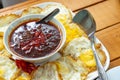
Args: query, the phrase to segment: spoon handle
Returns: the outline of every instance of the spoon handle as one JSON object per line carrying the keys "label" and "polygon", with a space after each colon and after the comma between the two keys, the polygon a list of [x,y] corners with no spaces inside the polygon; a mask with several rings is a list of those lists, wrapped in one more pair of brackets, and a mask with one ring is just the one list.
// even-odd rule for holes
{"label": "spoon handle", "polygon": [[93,39],[93,40],[90,41],[93,42],[91,44],[94,55],[96,62],[96,66],[98,70],[98,74],[100,79],[103,80],[108,80],[108,78],[104,68],[101,63],[98,55],[94,45],[95,45],[94,42],[94,37],[94,35],[92,39]]}
{"label": "spoon handle", "polygon": [[37,24],[42,23],[46,23],[52,19],[54,15],[55,16],[60,10],[57,8],[54,10],[45,17],[44,18],[37,22],[35,23]]}

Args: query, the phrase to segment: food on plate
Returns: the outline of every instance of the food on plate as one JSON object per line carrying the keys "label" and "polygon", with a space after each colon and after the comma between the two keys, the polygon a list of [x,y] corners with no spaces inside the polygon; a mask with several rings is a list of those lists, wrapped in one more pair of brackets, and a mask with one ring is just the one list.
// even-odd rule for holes
{"label": "food on plate", "polygon": [[[64,19],[64,21],[71,22],[72,21],[72,15],[70,11],[68,8],[66,8],[64,5],[61,4],[49,4],[46,7],[43,8],[43,11],[40,13],[43,14],[43,15],[46,14],[46,15],[55,9],[54,9],[59,8],[60,10],[59,14],[56,15],[55,18],[59,20],[63,20]],[[64,18],[64,17],[66,17]],[[66,19],[65,19],[66,18]]]}
{"label": "food on plate", "polygon": [[79,57],[81,53],[85,52],[85,50],[87,50],[91,48],[91,44],[89,39],[85,37],[81,36],[83,37],[76,38],[69,42],[65,49],[64,48],[63,55],[70,55],[75,58],[78,58]]}
{"label": "food on plate", "polygon": [[4,48],[1,52],[0,50],[0,55],[5,56],[11,58],[11,54]]}
{"label": "food on plate", "polygon": [[32,79],[30,80],[61,80],[59,73],[58,75],[57,67],[54,63],[50,62],[52,63],[48,63],[43,66],[39,66],[39,68],[33,72],[32,77]]}
{"label": "food on plate", "polygon": [[[85,63],[88,68],[89,68],[89,72],[92,72],[96,70],[96,64],[93,53],[92,49],[90,49],[88,50],[81,55],[78,59]],[[101,48],[101,44],[100,43],[96,43],[98,44],[95,44],[96,50],[102,64],[105,65],[106,58],[105,53]]]}
{"label": "food on plate", "polygon": [[27,62],[23,60],[16,59],[15,62],[18,68],[25,72],[29,73],[29,74],[33,73],[31,72],[36,69],[36,68],[35,64],[28,62]]}
{"label": "food on plate", "polygon": [[[60,51],[62,55],[64,49],[68,44],[68,43],[74,39],[75,38],[77,38],[83,36],[87,37],[87,35],[85,33],[77,24],[73,23],[67,23],[67,22],[63,24],[65,28],[66,32],[66,40],[64,45],[61,49]],[[63,22],[62,20],[61,23]],[[63,53],[63,55],[64,55],[64,54]]]}
{"label": "food on plate", "polygon": [[0,16],[0,27],[1,27],[5,26],[9,24],[14,20],[20,17],[19,15],[15,14],[6,14],[8,15]]}
{"label": "food on plate", "polygon": [[65,56],[67,57],[62,57],[55,61],[51,62],[48,63],[42,66],[39,66],[39,68],[33,72],[32,79],[33,80],[84,80],[86,77],[88,73],[87,70],[87,68],[81,64],[83,63],[79,61],[79,62],[76,61],[69,56]]}
{"label": "food on plate", "polygon": [[21,71],[18,76],[17,76],[15,80],[31,80],[31,78],[30,74],[29,74],[25,72]]}
{"label": "food on plate", "polygon": [[[69,43],[63,51],[63,55],[66,56],[64,55],[69,55],[73,57],[74,59],[82,61],[88,68],[93,69],[89,71],[93,71],[94,68],[95,70],[96,64],[94,57],[93,52],[91,48],[91,44],[89,39],[85,37],[80,37],[78,38],[73,39],[70,43],[69,41]],[[101,61],[102,61],[103,65],[105,62],[106,58],[104,52],[100,49],[100,45],[98,43],[96,46],[97,51]]]}
{"label": "food on plate", "polygon": [[0,80],[15,80],[16,77],[19,72],[19,70],[16,65],[14,61],[13,61],[7,57],[3,56],[0,56]]}
{"label": "food on plate", "polygon": [[3,42],[3,37],[0,37],[0,55],[9,57],[10,59],[11,56],[5,48]]}
{"label": "food on plate", "polygon": [[[0,37],[0,80],[86,80],[88,74],[96,70],[96,65],[93,53],[91,48],[91,44],[90,41],[84,31],[77,24],[73,23],[72,22],[72,15],[71,11],[61,4],[48,4],[47,6],[42,8],[38,7],[30,7],[23,10],[20,14],[20,16],[15,14],[10,14],[3,16],[0,17],[0,36],[3,36],[3,33],[6,29],[9,23],[18,18],[29,14],[41,14],[46,15],[56,8],[60,8],[60,13],[55,16],[56,19],[60,21],[63,25],[66,31],[66,41],[60,52],[62,54],[60,58],[51,62],[48,62],[43,65],[39,65],[37,69],[36,66],[31,63],[27,63],[27,62],[21,60],[17,60],[13,61],[11,56],[8,52],[4,47],[2,37]],[[49,23],[48,27],[51,27],[51,28],[46,27],[46,23],[39,26],[45,26],[45,27],[42,28],[27,26],[27,23],[33,24],[36,20],[33,21],[31,20],[20,25],[15,29],[14,30],[10,36],[10,41],[11,41],[10,45],[12,50],[18,53],[21,55],[28,57],[37,57],[46,55],[47,52],[53,51],[55,46],[57,46],[60,42],[60,38],[61,38],[60,34],[61,32],[56,27],[52,27],[50,25],[55,26],[54,24]],[[96,49],[100,58],[102,64],[105,64],[106,59],[105,52],[101,49],[101,45],[100,44],[96,44]],[[52,42],[48,43],[46,43],[45,38],[46,38]],[[32,50],[35,54],[36,55],[32,54],[31,53]],[[38,30],[43,30],[43,32],[39,32]],[[52,34],[55,37],[51,39]],[[55,42],[56,45],[53,44],[52,41]],[[40,55],[43,51],[44,55]],[[49,47],[44,47],[47,45]],[[42,46],[40,47],[38,49],[38,46]],[[34,51],[36,49],[39,51]],[[20,42],[20,44],[17,43]],[[43,38],[41,39],[38,38]],[[53,47],[50,46],[52,45]]]}
{"label": "food on plate", "polygon": [[101,49],[101,44],[99,43],[95,45],[97,51],[103,65],[104,65],[106,60],[105,52]]}
{"label": "food on plate", "polygon": [[83,61],[81,62],[85,63],[86,66],[91,67],[95,67],[96,65],[96,64],[92,50],[93,49],[89,49],[85,50],[83,53],[82,51],[79,57],[80,61]]}
{"label": "food on plate", "polygon": [[66,44],[67,44],[75,38],[82,37],[80,36],[85,36],[86,35],[82,29],[80,29],[78,25],[74,23],[67,23],[64,25],[66,32]]}
{"label": "food on plate", "polygon": [[36,58],[41,57],[42,57],[51,53],[59,47],[61,42],[61,36],[62,34],[59,27],[57,26],[59,25],[57,25],[52,22],[42,23],[36,24],[36,23],[39,19],[35,20],[31,20],[23,23],[19,25],[10,33],[9,42],[10,47],[12,51],[16,54],[18,54],[24,57]]}
{"label": "food on plate", "polygon": [[30,7],[25,9],[24,9],[21,14],[23,16],[31,14],[40,14],[42,10],[42,8],[38,7]]}
{"label": "food on plate", "polygon": [[5,31],[10,23],[21,16],[18,15],[16,14],[6,14],[8,15],[0,16],[0,36],[3,36],[4,31]]}
{"label": "food on plate", "polygon": [[87,69],[80,60],[79,62],[74,60],[73,58],[69,56],[64,56],[66,57],[62,57],[55,61],[55,65],[56,64],[58,68],[58,72],[60,75],[62,80],[84,80],[86,77],[88,73]]}
{"label": "food on plate", "polygon": [[1,38],[4,34],[4,31],[0,31],[0,36]]}
{"label": "food on plate", "polygon": [[0,37],[0,51],[4,49],[3,38],[4,37]]}
{"label": "food on plate", "polygon": [[[87,37],[87,36],[84,31],[80,28],[80,25],[76,25],[78,24],[72,22],[72,16],[70,12],[68,10],[68,13],[66,12],[66,14],[65,14],[65,13],[61,14],[59,13],[56,17],[56,19],[60,21],[63,25],[65,27],[66,33],[66,40],[64,45],[60,51],[62,54],[63,52],[63,50],[69,42],[75,38],[77,38],[83,36]],[[67,14],[70,14],[67,16],[65,15]],[[67,9],[66,7],[65,11]],[[69,18],[68,19],[68,17],[69,17]],[[70,19],[70,17],[71,17],[71,18]]]}

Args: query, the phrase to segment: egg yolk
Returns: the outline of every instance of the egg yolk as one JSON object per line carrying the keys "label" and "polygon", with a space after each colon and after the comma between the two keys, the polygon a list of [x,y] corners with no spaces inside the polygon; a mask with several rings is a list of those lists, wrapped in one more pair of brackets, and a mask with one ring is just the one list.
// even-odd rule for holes
{"label": "egg yolk", "polygon": [[0,76],[0,80],[6,80],[1,76]]}
{"label": "egg yolk", "polygon": [[32,80],[29,78],[31,78],[29,74],[24,72],[21,72],[23,73],[14,80]]}
{"label": "egg yolk", "polygon": [[22,76],[20,76],[15,80],[31,80],[27,78]]}
{"label": "egg yolk", "polygon": [[66,24],[64,25],[66,30],[66,36],[67,34],[66,39],[66,43],[68,43],[75,38],[81,37],[84,33],[83,34],[83,30],[82,32],[79,27],[75,24]]}
{"label": "egg yolk", "polygon": [[78,25],[74,23],[70,23],[70,22],[66,16],[67,15],[60,15],[56,17],[58,18],[57,19],[62,23],[65,28],[66,32],[66,43],[65,41],[66,45],[68,43],[75,38],[81,37],[84,33],[83,30],[80,29]]}
{"label": "egg yolk", "polygon": [[65,66],[67,64],[64,65],[58,62],[55,62],[56,66],[57,64],[58,70],[61,74],[62,73],[66,74],[69,73],[69,69]]}
{"label": "egg yolk", "polygon": [[2,36],[3,38],[4,33],[2,32],[0,32],[0,36]]}
{"label": "egg yolk", "polygon": [[88,49],[88,50],[80,54],[79,58],[85,65],[89,67],[93,67],[97,65],[96,64],[93,53],[91,49]]}
{"label": "egg yolk", "polygon": [[59,20],[62,24],[66,24],[67,22],[67,15],[63,14],[60,14],[56,16],[57,20]]}
{"label": "egg yolk", "polygon": [[3,50],[4,48],[3,39],[4,38],[0,37],[0,50]]}
{"label": "egg yolk", "polygon": [[0,80],[5,80],[3,76],[4,76],[5,71],[1,68],[0,69]]}

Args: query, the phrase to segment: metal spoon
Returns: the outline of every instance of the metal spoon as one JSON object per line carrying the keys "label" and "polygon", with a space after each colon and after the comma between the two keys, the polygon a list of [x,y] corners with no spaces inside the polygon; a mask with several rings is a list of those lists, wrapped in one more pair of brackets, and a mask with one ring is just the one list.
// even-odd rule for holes
{"label": "metal spoon", "polygon": [[57,8],[54,10],[42,19],[39,21],[35,23],[37,24],[42,23],[46,23],[52,19],[60,10]]}
{"label": "metal spoon", "polygon": [[106,73],[101,63],[97,53],[94,45],[95,43],[95,39],[93,38],[95,38],[94,34],[96,30],[96,24],[93,17],[92,16],[87,10],[83,10],[81,11],[80,11],[74,16],[73,21],[74,22],[82,26],[81,28],[85,31],[89,38],[91,42],[91,46],[94,54],[95,59],[98,72],[98,74],[101,79],[102,80],[108,80],[107,74]]}

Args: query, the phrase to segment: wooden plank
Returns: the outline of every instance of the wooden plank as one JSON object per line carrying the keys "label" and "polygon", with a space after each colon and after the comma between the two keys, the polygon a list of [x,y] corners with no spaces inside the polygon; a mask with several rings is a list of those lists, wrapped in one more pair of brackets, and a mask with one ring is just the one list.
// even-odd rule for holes
{"label": "wooden plank", "polygon": [[29,0],[27,1],[16,5],[10,6],[12,7],[5,8],[0,10],[0,15],[7,14],[15,11],[18,10],[28,7],[33,5],[42,3],[43,2],[52,2],[50,1],[55,2],[59,2],[63,4],[69,8],[73,10],[76,10],[84,7],[87,6],[100,2],[105,0],[74,0],[76,1],[72,0]]}
{"label": "wooden plank", "polygon": [[118,24],[103,30],[96,33],[96,35],[102,42],[106,47],[110,53],[111,60],[115,59],[116,58],[120,57],[120,23]]}
{"label": "wooden plank", "polygon": [[117,59],[113,61],[111,61],[109,69],[110,68],[114,68],[112,67],[120,66],[120,58]]}
{"label": "wooden plank", "polygon": [[120,22],[120,0],[108,0],[103,2],[102,2],[93,6],[87,8],[87,10],[89,10],[95,19],[97,26],[97,30],[99,30],[105,28],[109,26],[117,23]]}

